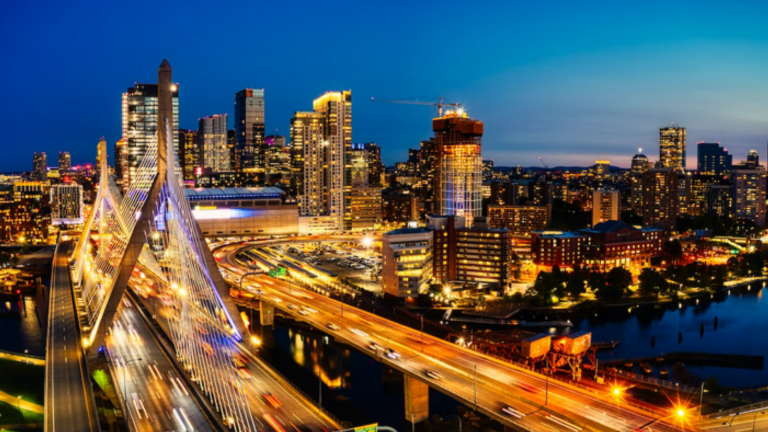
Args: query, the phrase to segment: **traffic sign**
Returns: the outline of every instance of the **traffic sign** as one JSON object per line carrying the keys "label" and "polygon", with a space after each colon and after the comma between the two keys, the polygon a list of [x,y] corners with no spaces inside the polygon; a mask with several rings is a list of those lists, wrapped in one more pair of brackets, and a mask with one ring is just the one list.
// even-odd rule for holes
{"label": "traffic sign", "polygon": [[269,270],[269,276],[272,277],[285,277],[286,275],[286,268],[284,267],[277,267],[279,268]]}
{"label": "traffic sign", "polygon": [[377,432],[378,428],[378,423],[374,423],[376,424],[373,424],[357,427],[354,428],[354,432]]}

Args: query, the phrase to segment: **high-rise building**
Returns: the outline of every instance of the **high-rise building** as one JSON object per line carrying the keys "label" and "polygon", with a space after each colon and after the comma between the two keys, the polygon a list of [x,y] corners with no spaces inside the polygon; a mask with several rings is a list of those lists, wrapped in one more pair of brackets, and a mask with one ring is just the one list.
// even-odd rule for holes
{"label": "high-rise building", "polygon": [[369,186],[380,187],[382,186],[382,176],[384,173],[384,166],[381,160],[381,147],[372,142],[363,144],[364,147],[367,153],[368,163],[368,168]]}
{"label": "high-rise building", "polygon": [[650,163],[646,155],[642,154],[642,148],[640,148],[637,154],[633,157],[631,167],[631,173],[641,173],[645,171],[650,168]]}
{"label": "high-rise building", "polygon": [[412,194],[398,193],[390,193],[382,195],[382,218],[385,223],[394,223],[405,224],[409,222],[418,220],[420,211],[421,210],[418,197]]}
{"label": "high-rise building", "polygon": [[[157,130],[158,96],[158,84],[137,84],[122,95],[122,120],[123,138],[127,143],[126,147],[127,153],[127,168],[123,173],[123,192],[127,191],[133,178],[137,175],[137,171],[148,148],[156,140]],[[179,105],[179,91],[178,84],[173,84],[172,89],[173,117],[171,134],[174,140],[174,148],[178,153]]]}
{"label": "high-rise building", "polygon": [[483,123],[477,120],[472,119],[456,111],[450,111],[442,117],[433,119],[433,127],[437,149],[437,196],[439,213],[443,215],[464,217],[469,227],[476,217],[482,216],[482,175],[481,140],[483,133]]}
{"label": "high-rise building", "polygon": [[199,119],[198,138],[199,166],[209,168],[214,172],[226,172],[230,171],[230,151],[227,145],[227,114],[210,116]]}
{"label": "high-rise building", "polygon": [[58,158],[58,167],[60,172],[71,171],[71,157],[69,152],[64,151],[60,151]]}
{"label": "high-rise building", "polygon": [[600,223],[615,220],[620,220],[620,195],[618,190],[608,189],[596,189],[593,193],[592,220],[592,225],[594,226]]}
{"label": "high-rise building", "polygon": [[712,216],[727,217],[732,217],[733,203],[730,185],[719,185],[715,184],[708,189],[707,196],[707,204],[706,213]]}
{"label": "high-rise building", "polygon": [[672,168],[678,171],[684,171],[686,166],[686,128],[677,126],[673,126],[660,128],[659,142],[660,156],[660,160],[664,168]]}
{"label": "high-rise building", "polygon": [[33,156],[33,166],[32,175],[33,179],[40,181],[45,181],[47,178],[47,156],[45,152],[36,152]]}
{"label": "high-rise building", "polygon": [[492,205],[488,205],[488,225],[492,228],[507,228],[513,236],[530,237],[532,232],[545,230],[551,221],[551,205],[542,206]]}
{"label": "high-rise building", "polygon": [[323,116],[313,112],[296,112],[291,120],[291,149],[292,193],[296,195],[299,206],[299,216],[318,216],[327,214],[327,208],[325,204],[325,155],[327,147],[324,143],[324,131]]}
{"label": "high-rise building", "polygon": [[494,161],[492,160],[484,160],[482,161],[483,167],[483,181],[486,182],[491,181],[493,177],[494,169]]}
{"label": "high-rise building", "polygon": [[360,143],[353,143],[350,151],[348,154],[347,166],[348,165],[351,173],[350,178],[352,189],[359,187],[365,187],[369,186],[369,165],[368,158],[369,156],[364,144]]}
{"label": "high-rise building", "polygon": [[322,115],[324,126],[324,146],[326,150],[326,190],[329,215],[334,215],[338,213],[346,220],[350,220],[349,208],[345,206],[344,201],[349,195],[352,188],[352,171],[350,154],[352,149],[352,99],[351,91],[342,91],[340,92],[327,92],[313,101],[313,109],[315,113]]}
{"label": "high-rise building", "polygon": [[229,149],[230,153],[230,163],[232,170],[237,172],[241,171],[241,165],[239,161],[239,156],[237,152],[237,146],[236,133],[234,129],[227,130],[227,145]]}
{"label": "high-rise building", "polygon": [[235,94],[235,106],[234,127],[236,138],[236,152],[240,170],[254,170],[263,167],[264,161],[259,160],[259,151],[264,146],[265,130],[265,102],[263,89],[244,89]]}
{"label": "high-rise building", "polygon": [[385,295],[400,298],[416,298],[421,293],[425,293],[433,276],[432,262],[433,242],[433,231],[426,228],[403,228],[385,233],[382,238],[382,287]]}
{"label": "high-rise building", "polygon": [[266,137],[265,138],[265,148],[267,149],[265,154],[267,159],[266,165],[269,173],[282,172],[282,168],[289,162],[284,159],[284,153],[283,151],[286,147],[286,143],[285,136],[279,135],[271,135]]}
{"label": "high-rise building", "polygon": [[114,150],[114,162],[115,180],[117,185],[121,186],[128,181],[128,175],[129,171],[128,166],[128,143],[127,139],[123,138],[116,142]]}
{"label": "high-rise building", "polygon": [[596,160],[594,167],[594,173],[596,177],[602,177],[606,176],[610,174],[610,161],[606,160]]}
{"label": "high-rise building", "polygon": [[747,161],[747,162],[755,165],[756,166],[760,166],[759,159],[758,151],[753,149],[748,152]]}
{"label": "high-rise building", "polygon": [[[345,204],[348,208],[345,216],[344,229],[348,231],[366,231],[376,229],[382,222],[382,187],[376,187],[360,186],[358,187],[353,187],[345,200]],[[349,220],[345,217],[349,214]]]}
{"label": "high-rise building", "polygon": [[736,219],[745,219],[750,220],[761,228],[765,227],[766,184],[766,171],[761,167],[754,169],[734,169],[731,176],[732,217]]}
{"label": "high-rise building", "polygon": [[438,190],[437,164],[439,163],[438,156],[436,139],[432,139],[421,142],[420,163],[420,184],[419,195],[422,205],[422,214],[426,215],[439,212],[437,205],[436,191]]}
{"label": "high-rise building", "polygon": [[717,143],[709,143],[699,142],[697,145],[697,169],[700,174],[713,174],[720,175],[729,173],[732,166],[732,156],[728,154],[728,151]]}
{"label": "high-rise building", "polygon": [[63,184],[53,185],[50,190],[51,214],[51,224],[55,226],[60,225],[66,225],[68,226],[82,224],[84,220],[83,199],[83,187],[79,184],[71,183],[69,184]]}
{"label": "high-rise building", "polygon": [[643,211],[643,227],[660,228],[674,230],[676,226],[676,219],[678,215],[678,173],[672,168],[654,168],[643,173],[642,181],[643,201],[642,209]]}
{"label": "high-rise building", "polygon": [[187,180],[194,180],[195,174],[195,168],[201,166],[200,164],[198,144],[198,131],[196,131],[185,129],[179,129],[179,159],[184,179]]}
{"label": "high-rise building", "polygon": [[508,179],[506,180],[492,180],[490,183],[490,204],[499,205],[511,205],[516,203],[513,200],[513,186]]}

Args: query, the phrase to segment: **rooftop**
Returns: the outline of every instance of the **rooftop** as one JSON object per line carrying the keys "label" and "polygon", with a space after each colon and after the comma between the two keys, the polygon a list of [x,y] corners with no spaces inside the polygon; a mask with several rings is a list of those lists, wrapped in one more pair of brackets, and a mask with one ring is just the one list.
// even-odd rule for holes
{"label": "rooftop", "polygon": [[247,198],[262,197],[279,197],[286,193],[282,189],[275,187],[230,187],[226,188],[193,188],[184,190],[186,197],[193,200],[216,199],[238,198],[249,197]]}

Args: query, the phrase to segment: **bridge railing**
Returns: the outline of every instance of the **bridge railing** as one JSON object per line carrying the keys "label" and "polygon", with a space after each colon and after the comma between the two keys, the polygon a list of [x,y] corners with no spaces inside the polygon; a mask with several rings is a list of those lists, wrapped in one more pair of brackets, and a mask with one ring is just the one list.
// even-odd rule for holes
{"label": "bridge railing", "polygon": [[740,414],[743,414],[760,410],[764,408],[768,408],[768,401],[765,401],[742,406],[702,416],[701,419],[711,419]]}
{"label": "bridge railing", "polygon": [[0,358],[8,357],[12,360],[15,360],[11,357],[18,357],[31,360],[34,360],[34,362],[29,362],[33,364],[40,361],[46,362],[44,361],[47,360],[43,357],[36,356],[23,353],[18,353],[4,350],[0,350]]}
{"label": "bridge railing", "polygon": [[662,387],[673,390],[682,391],[690,393],[695,393],[699,390],[695,387],[686,385],[664,380],[659,379],[652,377],[646,377],[639,374],[618,369],[615,372],[607,369],[608,368],[603,368],[604,373],[625,378],[627,378],[656,386]]}

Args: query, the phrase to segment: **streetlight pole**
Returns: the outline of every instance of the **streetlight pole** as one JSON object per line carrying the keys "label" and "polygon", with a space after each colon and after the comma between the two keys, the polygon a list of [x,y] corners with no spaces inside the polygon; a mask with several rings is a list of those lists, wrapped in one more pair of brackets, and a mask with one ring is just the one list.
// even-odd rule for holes
{"label": "streetlight pole", "polygon": [[766,412],[762,412],[756,411],[754,416],[753,419],[752,432],[756,431],[755,430],[755,426],[757,414],[759,413],[764,415],[765,413]]}
{"label": "streetlight pole", "polygon": [[705,382],[702,382],[700,390],[700,398],[699,411],[698,416],[700,420],[701,417],[703,401],[703,397],[704,389]]}
{"label": "streetlight pole", "polygon": [[462,432],[462,421],[460,416],[458,415],[452,415],[445,417],[441,417],[441,421],[448,420],[446,419],[454,418],[458,419],[459,425],[459,432]]}
{"label": "streetlight pole", "polygon": [[477,366],[475,363],[474,367],[475,377],[475,402],[475,411],[477,411],[477,404],[478,406],[477,397]]}

